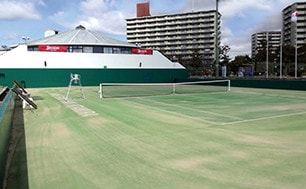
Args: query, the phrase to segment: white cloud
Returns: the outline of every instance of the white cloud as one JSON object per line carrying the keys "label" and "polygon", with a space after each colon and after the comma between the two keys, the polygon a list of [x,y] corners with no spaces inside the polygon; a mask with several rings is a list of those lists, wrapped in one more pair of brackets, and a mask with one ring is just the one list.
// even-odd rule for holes
{"label": "white cloud", "polygon": [[66,11],[59,11],[55,13],[52,15],[48,16],[48,20],[50,20],[55,23],[56,23],[64,28],[69,29],[69,30],[77,26],[77,23],[75,23],[75,17],[71,15],[75,14],[74,13],[68,10],[64,10]]}
{"label": "white cloud", "polygon": [[45,4],[40,0],[25,1],[19,0],[2,0],[4,1],[0,1],[0,11],[1,9],[0,19],[5,20],[27,19],[40,19],[41,15],[39,13],[36,8],[36,6],[44,6]]}
{"label": "white cloud", "polygon": [[224,45],[228,45],[231,41],[231,40],[234,36],[234,35],[231,29],[225,26],[223,26],[221,30],[222,34],[221,33],[222,39],[222,44]]}
{"label": "white cloud", "polygon": [[15,40],[20,38],[20,35],[14,32],[10,32],[12,33],[8,33],[6,36],[6,39],[11,40]]}
{"label": "white cloud", "polygon": [[269,19],[266,19],[262,21],[255,27],[254,26],[254,31],[253,33],[265,31],[280,31],[282,26],[282,15],[281,10],[280,12],[276,12],[273,14],[269,15]]}
{"label": "white cloud", "polygon": [[128,18],[127,13],[118,11],[123,9],[117,6],[121,6],[118,1],[114,0],[85,0],[77,4],[77,8],[75,8],[75,3],[72,9],[68,6],[66,10],[61,10],[48,17],[48,19],[62,26],[67,29],[72,29],[78,25],[82,25],[88,29],[105,33],[110,34],[121,35],[125,35],[126,29],[125,19]]}
{"label": "white cloud", "polygon": [[204,10],[215,10],[215,0],[187,0],[186,6],[185,9],[187,11],[195,10],[193,11]]}
{"label": "white cloud", "polygon": [[294,0],[296,1],[288,0],[276,0],[279,1],[282,6],[286,6],[282,8],[286,8],[285,7],[292,4],[296,2],[305,2],[305,0]]}
{"label": "white cloud", "polygon": [[89,29],[103,32],[104,33],[120,35],[125,35],[125,18],[121,12],[117,11],[109,11],[111,12],[102,13],[104,14],[96,17],[88,16],[84,16],[84,18],[79,21],[81,25],[82,25]]}
{"label": "white cloud", "polygon": [[20,34],[19,34],[15,32],[7,32],[3,33],[0,37],[0,41],[3,42],[1,41],[12,42],[10,43],[2,43],[1,42],[0,47],[3,45],[10,46],[13,44],[15,45],[17,42],[15,41],[19,41],[21,37]]}
{"label": "white cloud", "polygon": [[[235,17],[244,17],[245,15],[245,11],[247,11],[251,9],[254,10],[270,10],[274,7],[273,6],[272,0],[219,0],[218,6],[219,10],[219,12],[221,12],[223,18],[225,19]],[[189,11],[194,10],[196,11],[201,10],[215,10],[216,8],[216,0],[187,0],[185,10]]]}
{"label": "white cloud", "polygon": [[235,44],[229,47],[231,48],[230,53],[230,55],[229,53],[231,59],[233,59],[237,56],[243,56],[248,55],[250,56],[251,47],[251,43],[249,41],[248,43],[240,44]]}
{"label": "white cloud", "polygon": [[264,0],[249,0],[245,1],[237,0],[229,0],[227,1],[220,1],[219,6],[220,11],[222,14],[222,18],[227,19],[227,18],[238,17],[244,17],[247,11],[252,10],[270,11],[273,9],[273,5],[271,0],[270,1]]}
{"label": "white cloud", "polygon": [[222,45],[228,45],[230,48],[229,54],[230,58],[233,58],[238,55],[250,55],[251,47],[251,30],[247,31],[246,31],[240,36],[239,37],[235,35],[231,29],[225,26],[223,26],[222,29],[222,37],[221,42],[222,40]]}
{"label": "white cloud", "polygon": [[80,3],[80,7],[81,15],[78,19],[79,24],[83,25],[87,28],[93,30],[100,31],[104,33],[120,35],[125,35],[125,19],[128,18],[124,14],[124,13],[117,10],[116,5],[117,1],[113,0],[87,0]]}
{"label": "white cloud", "polygon": [[110,0],[86,0],[80,3],[80,8],[85,12],[91,12],[89,13],[96,15],[94,14],[99,14],[101,12],[107,11],[111,9],[113,6],[115,2],[116,1]]}

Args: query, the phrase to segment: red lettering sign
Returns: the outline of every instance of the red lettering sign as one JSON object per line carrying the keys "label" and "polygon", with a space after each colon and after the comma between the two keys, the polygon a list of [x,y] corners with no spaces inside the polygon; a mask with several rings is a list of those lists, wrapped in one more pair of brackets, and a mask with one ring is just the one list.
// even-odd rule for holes
{"label": "red lettering sign", "polygon": [[137,54],[152,55],[153,54],[153,50],[152,49],[138,48],[132,48],[132,52],[133,54]]}
{"label": "red lettering sign", "polygon": [[39,51],[55,52],[67,52],[67,46],[50,45],[49,45],[39,45],[38,47]]}

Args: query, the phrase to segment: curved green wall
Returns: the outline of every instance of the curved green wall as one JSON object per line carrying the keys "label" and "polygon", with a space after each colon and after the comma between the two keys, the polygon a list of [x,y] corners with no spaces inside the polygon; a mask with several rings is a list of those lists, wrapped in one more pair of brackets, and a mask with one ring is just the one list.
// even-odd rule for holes
{"label": "curved green wall", "polygon": [[81,81],[82,85],[87,86],[98,86],[101,82],[114,83],[167,83],[172,82],[176,80],[186,80],[189,76],[189,72],[185,69],[141,69],[143,68],[135,69],[111,69],[106,68],[102,69],[0,69],[0,85],[9,86],[13,84],[13,80],[17,80],[23,87],[33,88],[40,87],[61,87],[68,86],[70,79],[70,74],[81,74]]}

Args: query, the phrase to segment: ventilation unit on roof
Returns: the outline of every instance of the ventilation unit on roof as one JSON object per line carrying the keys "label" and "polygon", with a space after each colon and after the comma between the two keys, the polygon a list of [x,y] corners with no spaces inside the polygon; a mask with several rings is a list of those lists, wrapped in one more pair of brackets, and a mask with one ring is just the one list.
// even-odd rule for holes
{"label": "ventilation unit on roof", "polygon": [[85,30],[86,28],[84,26],[80,25],[75,28],[76,29],[80,29]]}
{"label": "ventilation unit on roof", "polygon": [[44,33],[44,37],[47,37],[55,35],[59,33],[59,31],[55,30],[46,30]]}

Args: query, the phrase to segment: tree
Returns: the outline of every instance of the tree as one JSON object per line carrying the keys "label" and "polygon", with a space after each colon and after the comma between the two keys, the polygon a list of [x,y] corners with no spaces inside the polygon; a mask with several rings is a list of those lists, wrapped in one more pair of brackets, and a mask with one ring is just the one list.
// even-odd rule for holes
{"label": "tree", "polygon": [[[259,44],[256,50],[257,50],[257,55],[256,53],[255,58],[254,62],[255,62],[254,68],[255,72],[263,72],[266,70],[267,52],[267,40],[261,40],[260,39]],[[268,53],[268,62],[269,64],[277,61],[277,59],[279,52],[277,48],[269,46]],[[268,66],[271,67],[272,67],[272,65]]]}
{"label": "tree", "polygon": [[290,45],[284,45],[282,50],[283,54],[282,53],[283,59],[282,58],[283,62],[283,71],[284,75],[286,75],[293,71],[292,67],[294,67],[295,55],[295,47],[294,47]]}
{"label": "tree", "polygon": [[193,51],[193,52],[191,56],[191,58],[188,62],[187,66],[190,71],[191,75],[201,75],[203,70],[202,69],[203,65],[201,56],[198,50],[197,50]]}
{"label": "tree", "polygon": [[300,65],[302,69],[301,70],[301,75],[304,71],[304,74],[306,74],[306,46],[305,44],[299,48],[298,49],[298,62]]}
{"label": "tree", "polygon": [[298,59],[299,61],[297,62],[302,63],[306,63],[306,46],[304,43],[304,45],[298,48]]}
{"label": "tree", "polygon": [[255,56],[255,62],[262,62],[266,60],[266,56],[267,42],[266,40],[259,40],[259,44],[257,48],[256,47],[257,52]]}
{"label": "tree", "polygon": [[228,67],[229,65],[229,70],[233,72],[235,73],[233,74],[237,74],[239,70],[239,68],[243,66],[245,64],[247,64],[251,62],[251,58],[247,55],[243,56],[239,55],[240,56],[236,56],[234,60],[230,62],[229,61]]}
{"label": "tree", "polygon": [[219,55],[220,61],[221,63],[219,64],[224,65],[228,65],[230,59],[228,55],[229,51],[230,51],[230,47],[227,45],[223,45],[225,46],[220,46]]}

